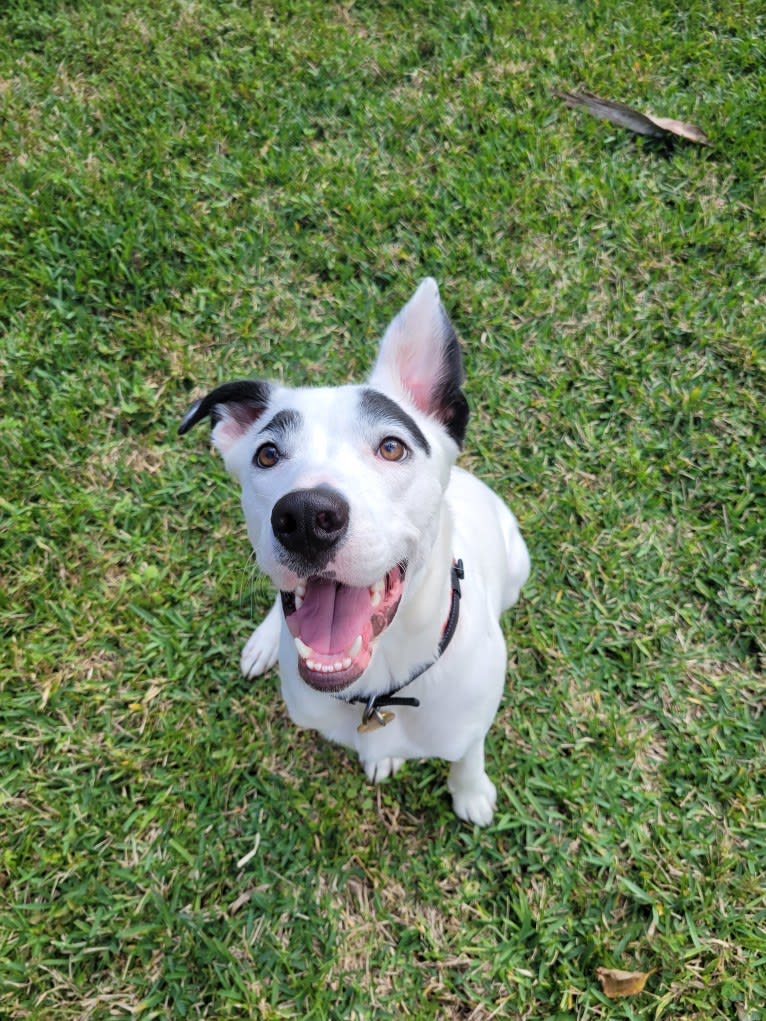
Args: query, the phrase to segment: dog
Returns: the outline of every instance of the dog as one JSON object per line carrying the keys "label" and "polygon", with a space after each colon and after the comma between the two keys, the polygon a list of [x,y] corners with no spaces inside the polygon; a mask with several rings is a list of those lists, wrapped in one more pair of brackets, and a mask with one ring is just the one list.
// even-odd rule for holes
{"label": "dog", "polygon": [[241,486],[241,501],[257,563],[278,589],[277,601],[244,647],[240,666],[248,679],[266,672],[279,660],[282,692],[291,720],[357,752],[369,781],[379,783],[395,773],[405,760],[437,757],[451,762],[448,784],[456,816],[483,827],[492,821],[497,791],[485,771],[484,741],[498,708],[505,682],[507,649],[498,618],[516,602],[530,569],[529,555],[513,513],[483,482],[455,465],[469,418],[461,351],[435,281],[427,277],[387,327],[367,383],[334,387],[292,388],[256,379],[223,383],[193,404],[178,429],[181,435],[209,416],[212,442]]}

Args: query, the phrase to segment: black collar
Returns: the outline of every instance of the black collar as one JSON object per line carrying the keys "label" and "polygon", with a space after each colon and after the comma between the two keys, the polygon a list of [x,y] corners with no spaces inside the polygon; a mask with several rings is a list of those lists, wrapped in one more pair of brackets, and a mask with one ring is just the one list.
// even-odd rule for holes
{"label": "black collar", "polygon": [[451,570],[451,601],[448,616],[436,654],[433,660],[418,667],[404,682],[393,688],[387,694],[367,696],[358,695],[346,700],[350,703],[365,703],[360,730],[373,730],[386,725],[394,716],[390,713],[381,713],[380,709],[387,706],[403,706],[419,707],[420,703],[416,697],[396,697],[396,693],[405,688],[433,666],[443,654],[449,645],[455,633],[459,619],[461,592],[460,582],[464,577],[463,561],[459,559],[453,562]]}

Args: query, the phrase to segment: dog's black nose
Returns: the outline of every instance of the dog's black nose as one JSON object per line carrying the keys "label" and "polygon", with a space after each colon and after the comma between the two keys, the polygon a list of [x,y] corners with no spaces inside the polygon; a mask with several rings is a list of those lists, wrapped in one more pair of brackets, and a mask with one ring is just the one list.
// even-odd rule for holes
{"label": "dog's black nose", "polygon": [[321,486],[316,488],[297,490],[283,496],[274,506],[271,516],[273,533],[283,547],[293,553],[298,553],[309,559],[328,551],[340,541],[348,527],[350,509],[348,503],[340,493],[328,486]]}

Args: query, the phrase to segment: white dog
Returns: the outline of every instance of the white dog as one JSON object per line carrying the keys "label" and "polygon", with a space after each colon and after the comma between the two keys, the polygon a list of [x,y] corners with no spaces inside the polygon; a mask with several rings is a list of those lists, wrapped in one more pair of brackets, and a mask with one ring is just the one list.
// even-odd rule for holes
{"label": "white dog", "polygon": [[515,603],[529,572],[529,556],[513,514],[489,488],[454,464],[464,436],[468,415],[459,345],[432,279],[426,279],[388,327],[367,385],[294,389],[250,379],[223,384],[193,405],[179,427],[182,434],[209,414],[213,441],[230,472],[239,478],[248,532],[259,565],[280,592],[275,605],[247,643],[242,654],[242,673],[253,678],[279,661],[283,696],[293,721],[357,751],[369,780],[384,781],[408,758],[438,757],[451,761],[449,787],[458,817],[485,826],[492,818],[497,793],[484,768],[484,739],[498,708],[506,673],[506,646],[499,622],[500,613]]}

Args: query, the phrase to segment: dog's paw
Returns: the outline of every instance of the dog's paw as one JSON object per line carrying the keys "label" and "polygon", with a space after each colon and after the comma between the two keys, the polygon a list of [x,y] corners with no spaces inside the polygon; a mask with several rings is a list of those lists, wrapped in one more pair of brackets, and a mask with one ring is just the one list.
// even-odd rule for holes
{"label": "dog's paw", "polygon": [[260,625],[253,633],[243,649],[240,662],[242,675],[246,678],[253,678],[264,673],[274,666],[278,657],[278,641],[275,643],[270,640],[270,635],[262,633],[264,625]]}
{"label": "dog's paw", "polygon": [[395,775],[404,762],[404,759],[391,757],[387,757],[377,760],[361,760],[366,775],[369,781],[373,783],[379,783],[386,780],[391,776]]}
{"label": "dog's paw", "polygon": [[251,636],[243,648],[241,659],[241,673],[246,678],[253,678],[262,674],[274,666],[278,658],[280,632],[281,624],[278,607],[275,605]]}
{"label": "dog's paw", "polygon": [[465,821],[482,827],[490,824],[493,817],[496,800],[496,790],[494,784],[484,773],[479,783],[465,788],[459,785],[450,786],[454,811],[457,816]]}

